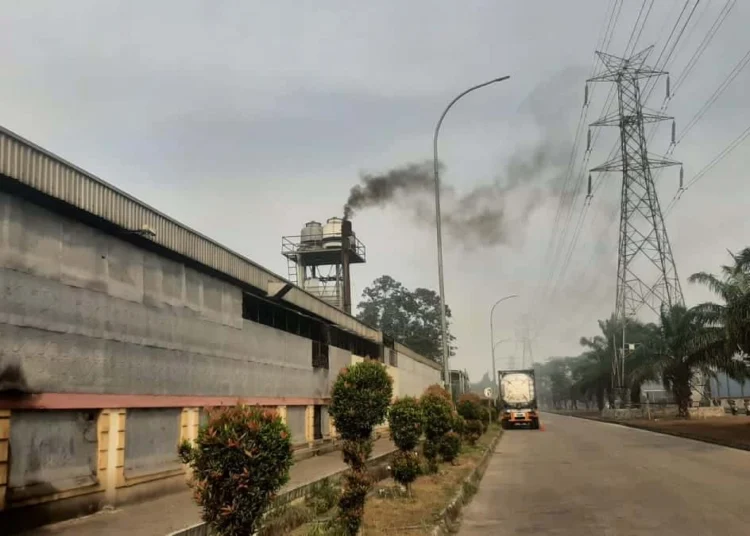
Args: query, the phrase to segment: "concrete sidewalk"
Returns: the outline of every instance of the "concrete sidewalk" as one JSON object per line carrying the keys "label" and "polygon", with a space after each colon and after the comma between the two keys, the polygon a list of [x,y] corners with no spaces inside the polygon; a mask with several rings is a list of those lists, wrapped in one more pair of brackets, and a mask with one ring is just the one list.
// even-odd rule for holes
{"label": "concrete sidewalk", "polygon": [[[185,492],[173,494],[142,503],[127,506],[121,509],[100,512],[93,515],[39,528],[24,534],[66,536],[165,536],[172,532],[200,522],[200,512],[192,498],[192,494],[186,486]],[[326,454],[302,460],[294,464],[291,469],[289,483],[282,489],[282,493],[334,474],[345,468],[340,450],[336,450]],[[389,439],[383,438],[375,441],[372,457],[380,456],[396,449]]]}

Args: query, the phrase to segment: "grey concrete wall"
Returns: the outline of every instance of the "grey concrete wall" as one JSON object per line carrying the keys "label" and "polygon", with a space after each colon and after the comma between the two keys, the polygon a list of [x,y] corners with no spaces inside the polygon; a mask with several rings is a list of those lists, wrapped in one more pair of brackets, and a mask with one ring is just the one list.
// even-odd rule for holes
{"label": "grey concrete wall", "polygon": [[61,411],[18,411],[14,410],[11,415],[9,486],[15,493],[25,494],[23,488],[35,487],[40,494],[96,483],[97,438],[97,412]]}
{"label": "grey concrete wall", "polygon": [[292,435],[292,444],[300,444],[306,442],[305,433],[305,424],[306,408],[303,406],[288,406],[287,411],[287,423]]}
{"label": "grey concrete wall", "polygon": [[329,389],[333,384],[341,369],[350,366],[352,363],[352,355],[350,351],[341,349],[336,347],[330,346],[329,349]]}
{"label": "grey concrete wall", "polygon": [[168,408],[164,409],[129,409],[126,415],[125,476],[129,477],[158,472],[180,467],[177,452],[179,441],[181,408]]}
{"label": "grey concrete wall", "polygon": [[19,363],[30,388],[41,391],[64,392],[323,397],[329,395],[328,371],[312,369],[310,340],[241,319],[242,294],[238,288],[43,209],[0,192],[0,339],[0,367]]}
{"label": "grey concrete wall", "polygon": [[399,352],[398,359],[399,378],[398,385],[398,396],[420,396],[428,386],[441,382],[441,375],[440,371],[430,366],[413,359],[407,355]]}

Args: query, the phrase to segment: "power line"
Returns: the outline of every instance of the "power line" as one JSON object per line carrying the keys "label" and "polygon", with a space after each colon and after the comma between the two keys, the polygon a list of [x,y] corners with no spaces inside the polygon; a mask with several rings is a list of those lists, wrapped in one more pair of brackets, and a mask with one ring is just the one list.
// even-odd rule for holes
{"label": "power line", "polygon": [[673,87],[672,93],[675,94],[679,89],[692,71],[699,60],[728,16],[736,3],[736,0],[727,0],[719,14],[683,70],[678,77]]}
{"label": "power line", "polygon": [[692,128],[703,116],[744,68],[750,63],[750,49],[748,51],[727,76],[719,86],[693,117],[677,139],[678,144]]}
{"label": "power line", "polygon": [[721,161],[730,154],[750,136],[750,127],[745,130],[721,151],[688,182],[673,198],[665,211],[665,217],[669,214],[681,197],[683,193],[703,177]]}

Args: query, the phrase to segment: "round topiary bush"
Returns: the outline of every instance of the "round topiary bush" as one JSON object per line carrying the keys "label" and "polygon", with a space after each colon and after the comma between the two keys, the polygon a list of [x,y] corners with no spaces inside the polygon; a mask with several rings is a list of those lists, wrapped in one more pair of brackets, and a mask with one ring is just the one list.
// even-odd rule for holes
{"label": "round topiary bush", "polygon": [[414,482],[421,472],[421,468],[419,455],[413,450],[404,451],[399,449],[394,455],[391,461],[391,472],[394,479],[399,483],[409,488],[411,483]]}
{"label": "round topiary bush", "polygon": [[483,407],[481,398],[476,393],[465,393],[458,399],[457,408],[458,413],[466,420],[476,420],[480,419],[481,409]]}
{"label": "round topiary bush", "polygon": [[445,388],[438,384],[433,384],[426,388],[425,393],[424,391],[423,396],[427,394],[436,395],[446,399],[448,402],[452,402],[452,397],[449,391],[448,392]]}
{"label": "round topiary bush", "polygon": [[452,430],[458,434],[463,438],[465,434],[466,424],[466,419],[460,415],[456,413],[453,418]]}
{"label": "round topiary bush", "polygon": [[453,413],[449,396],[445,390],[437,386],[432,386],[421,396],[420,403],[424,417],[424,423],[425,441],[423,447],[423,453],[427,461],[428,470],[434,473],[437,469],[437,457],[440,441],[443,435],[450,431],[453,423]]}
{"label": "round topiary bush", "polygon": [[468,441],[470,445],[475,445],[478,440],[481,436],[483,432],[483,426],[481,421],[477,420],[468,420],[466,422],[464,438]]}
{"label": "round topiary bush", "polygon": [[389,425],[392,440],[399,449],[403,451],[412,450],[417,446],[422,435],[424,416],[419,402],[416,398],[408,396],[395,401],[391,406],[389,412]]}
{"label": "round topiary bush", "polygon": [[372,436],[373,428],[385,420],[392,395],[392,381],[384,366],[375,361],[367,360],[341,370],[332,388],[329,415],[334,421],[334,425],[344,441],[342,449],[345,462],[351,467],[343,477],[344,486],[339,501],[341,527],[352,536],[358,532],[364,512],[365,498],[372,484],[372,479],[367,470],[366,463],[372,451]]}
{"label": "round topiary bush", "polygon": [[208,424],[201,428],[194,446],[186,441],[180,445],[179,454],[182,461],[191,467],[195,500],[202,509],[202,517],[217,535],[228,535],[251,534],[256,530],[258,522],[272,501],[276,493],[288,480],[288,473],[293,461],[290,431],[276,412],[255,407],[238,405],[211,411]]}
{"label": "round topiary bush", "polygon": [[392,381],[384,366],[374,360],[367,360],[341,370],[333,386],[331,393],[331,403],[329,407],[329,415],[334,421],[336,429],[344,440],[371,439],[373,428],[385,420],[392,395]]}
{"label": "round topiary bush", "polygon": [[445,434],[441,439],[439,445],[439,452],[443,460],[443,461],[452,463],[459,455],[461,447],[461,439],[458,433],[451,431]]}

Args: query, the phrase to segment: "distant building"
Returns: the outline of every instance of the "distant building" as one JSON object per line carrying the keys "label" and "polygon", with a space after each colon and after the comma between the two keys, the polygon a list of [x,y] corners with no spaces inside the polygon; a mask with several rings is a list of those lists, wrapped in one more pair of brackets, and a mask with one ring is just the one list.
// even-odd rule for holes
{"label": "distant building", "polygon": [[463,394],[470,391],[470,383],[468,373],[464,370],[450,370],[451,379],[450,386],[453,400],[456,400]]}

